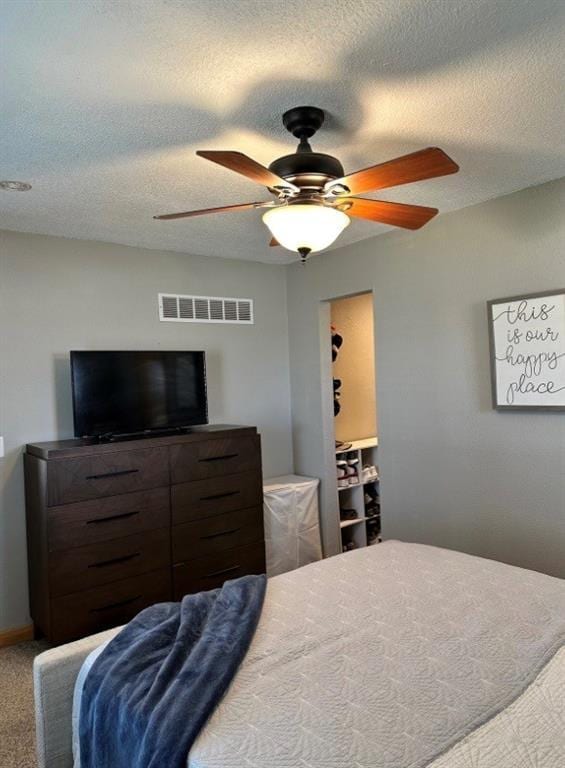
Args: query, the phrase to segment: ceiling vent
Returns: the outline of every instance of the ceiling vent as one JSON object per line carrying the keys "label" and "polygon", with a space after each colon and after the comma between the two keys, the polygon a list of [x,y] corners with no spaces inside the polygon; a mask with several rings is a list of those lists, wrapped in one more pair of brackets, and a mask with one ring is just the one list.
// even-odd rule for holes
{"label": "ceiling vent", "polygon": [[253,299],[194,296],[188,295],[158,294],[159,316],[160,321],[211,323],[254,324],[253,307]]}

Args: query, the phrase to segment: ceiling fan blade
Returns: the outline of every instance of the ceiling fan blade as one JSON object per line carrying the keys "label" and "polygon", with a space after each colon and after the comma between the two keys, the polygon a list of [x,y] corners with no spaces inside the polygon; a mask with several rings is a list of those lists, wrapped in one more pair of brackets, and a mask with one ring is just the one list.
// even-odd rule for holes
{"label": "ceiling fan blade", "polygon": [[279,246],[280,246],[280,243],[273,237],[272,237],[269,244],[270,247]]}
{"label": "ceiling fan blade", "polygon": [[343,202],[352,205],[345,210],[347,215],[399,227],[415,230],[423,226],[438,213],[438,209],[434,208],[360,198],[346,198]]}
{"label": "ceiling fan blade", "polygon": [[342,185],[348,188],[351,194],[357,194],[433,178],[454,173],[459,170],[459,166],[440,149],[435,147],[430,147],[350,174],[327,183],[324,190],[328,191],[336,185]]}
{"label": "ceiling fan blade", "polygon": [[270,170],[246,155],[237,151],[207,151],[197,150],[197,155],[243,175],[252,180],[268,187],[284,187],[298,192],[298,188],[294,185],[273,173]]}
{"label": "ceiling fan blade", "polygon": [[203,215],[213,213],[238,211],[255,208],[271,206],[273,204],[270,201],[266,202],[256,202],[204,209],[161,215],[155,216],[152,218],[159,220],[170,220]]}

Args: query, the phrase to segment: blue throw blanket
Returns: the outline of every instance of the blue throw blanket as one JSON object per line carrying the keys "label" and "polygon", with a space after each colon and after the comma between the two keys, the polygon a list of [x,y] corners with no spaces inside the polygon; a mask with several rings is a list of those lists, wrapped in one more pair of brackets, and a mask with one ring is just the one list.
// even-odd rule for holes
{"label": "blue throw blanket", "polygon": [[87,676],[82,694],[79,729],[81,768],[185,768],[189,751],[204,724],[225,692],[249,646],[260,616],[266,588],[266,576],[248,576],[225,583],[220,589],[185,596],[181,602],[154,605],[141,612],[111,641],[96,660]]}

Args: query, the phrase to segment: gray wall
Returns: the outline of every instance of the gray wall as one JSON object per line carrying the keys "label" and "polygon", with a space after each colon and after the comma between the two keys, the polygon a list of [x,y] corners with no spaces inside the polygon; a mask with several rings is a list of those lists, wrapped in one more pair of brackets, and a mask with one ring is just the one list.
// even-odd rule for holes
{"label": "gray wall", "polygon": [[565,180],[560,180],[440,217],[418,232],[396,232],[312,258],[305,267],[294,265],[288,269],[289,328],[295,471],[329,478],[322,485],[325,551],[332,554],[340,546],[335,524],[329,383],[324,377],[329,355],[319,337],[327,332],[328,313],[322,300],[373,289],[375,303],[378,404],[384,535],[443,546],[501,560],[565,577],[565,413],[498,413],[491,409],[488,338],[485,301],[492,298],[565,287]]}
{"label": "gray wall", "polygon": [[[397,232],[310,259],[306,267],[290,266],[285,284],[283,268],[247,262],[202,258],[104,244],[0,232],[0,432],[6,439],[6,458],[0,460],[0,631],[28,622],[25,532],[21,452],[24,443],[72,435],[68,351],[72,348],[204,348],[208,354],[210,420],[257,424],[263,437],[265,475],[292,470],[289,404],[289,346],[296,472],[322,477],[322,509],[325,552],[338,552],[340,538],[335,523],[331,366],[327,332],[330,306],[320,301],[373,289],[375,301],[379,425],[385,535],[446,546],[565,576],[565,414],[497,413],[491,409],[486,313],[486,299],[565,286],[565,179],[440,217],[418,233]],[[158,323],[155,294],[161,291],[254,297],[257,325],[250,327]]]}
{"label": "gray wall", "polygon": [[[203,258],[89,242],[5,232],[0,234],[0,432],[6,440],[6,457],[0,460],[0,630],[28,623],[25,529],[21,451],[26,442],[72,436],[72,420],[69,363],[69,349],[204,349],[207,354],[210,421],[257,424],[263,438],[264,475],[282,474],[292,470],[290,419],[285,268],[235,260]],[[159,323],[157,312],[157,292],[249,297],[255,300],[255,326]]]}

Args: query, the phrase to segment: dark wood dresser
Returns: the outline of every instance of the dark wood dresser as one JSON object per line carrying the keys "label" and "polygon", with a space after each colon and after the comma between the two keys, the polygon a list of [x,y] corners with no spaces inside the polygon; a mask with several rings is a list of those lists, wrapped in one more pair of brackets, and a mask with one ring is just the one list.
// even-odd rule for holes
{"label": "dark wood dresser", "polygon": [[188,434],[106,443],[78,439],[28,445],[24,454],[28,551],[31,614],[37,634],[43,634],[53,643],[65,642],[128,621],[143,608],[156,602],[181,599],[184,594],[215,588],[228,579],[265,571],[260,438],[255,428],[219,425],[198,428]]}

